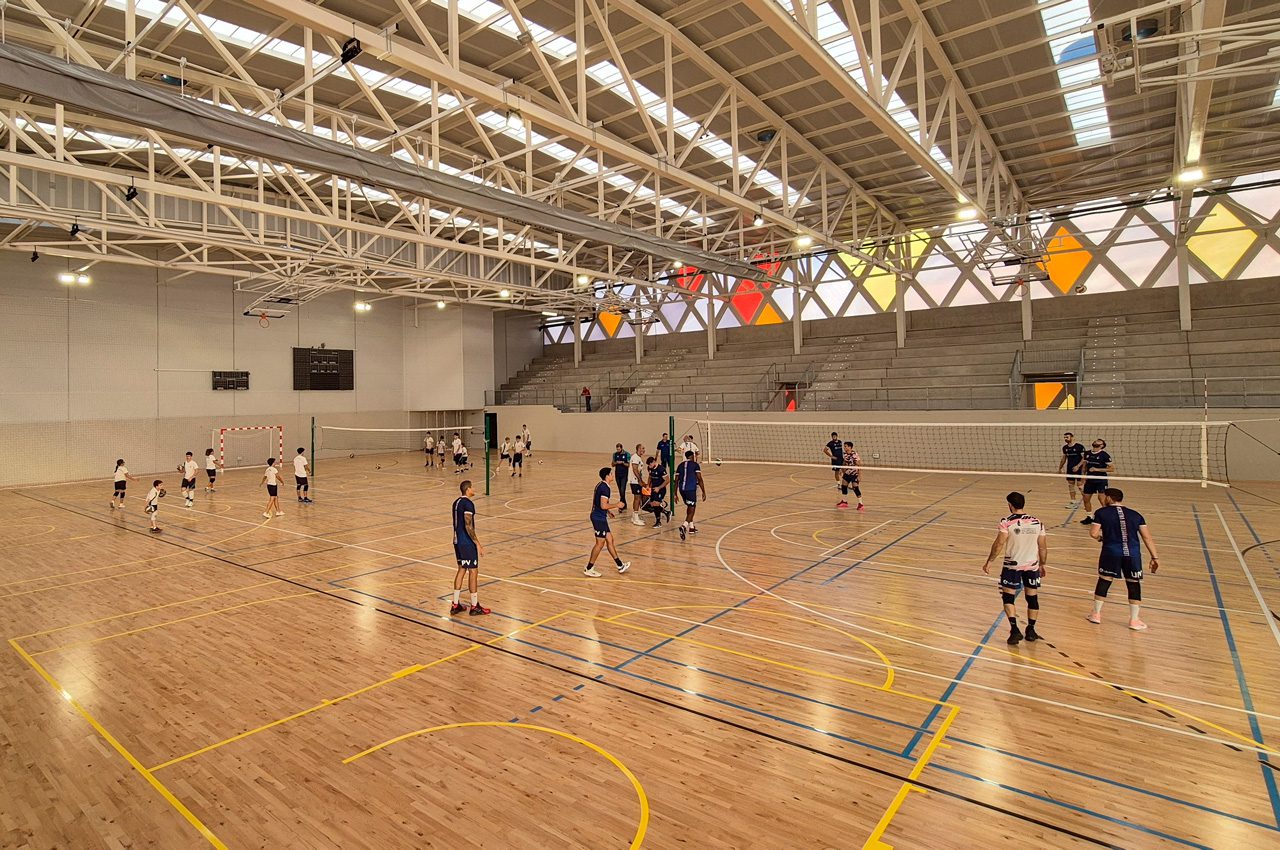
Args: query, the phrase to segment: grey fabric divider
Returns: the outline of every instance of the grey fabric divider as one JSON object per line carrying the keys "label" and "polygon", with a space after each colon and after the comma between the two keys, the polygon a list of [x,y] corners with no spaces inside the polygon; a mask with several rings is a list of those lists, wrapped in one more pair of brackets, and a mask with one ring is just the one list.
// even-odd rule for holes
{"label": "grey fabric divider", "polygon": [[344,177],[366,185],[527,224],[575,238],[622,247],[667,260],[678,258],[701,269],[735,277],[759,278],[761,273],[755,266],[691,248],[685,244],[622,227],[588,216],[383,155],[361,150],[178,95],[13,44],[0,44],[0,86],[128,123],[213,144],[251,156],[289,163],[307,170]]}

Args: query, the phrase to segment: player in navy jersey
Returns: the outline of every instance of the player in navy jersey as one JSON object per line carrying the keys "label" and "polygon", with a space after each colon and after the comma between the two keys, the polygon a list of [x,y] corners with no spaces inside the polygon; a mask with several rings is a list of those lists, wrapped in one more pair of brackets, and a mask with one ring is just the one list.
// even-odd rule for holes
{"label": "player in navy jersey", "polygon": [[[1002,570],[999,584],[1004,610],[1011,626],[1007,644],[1014,645],[1025,639],[1032,642],[1042,639],[1035,630],[1039,609],[1038,590],[1045,573],[1048,554],[1045,528],[1039,520],[1025,512],[1025,495],[1012,491],[1006,498],[1010,513],[999,522],[997,534],[982,569],[987,575],[997,558],[1002,558]],[[1025,589],[1028,627],[1024,635],[1017,625],[1015,599],[1019,589]]]}
{"label": "player in navy jersey", "polygon": [[837,470],[840,476],[841,498],[836,507],[843,509],[848,508],[847,496],[850,489],[852,489],[857,500],[857,511],[865,510],[860,487],[860,458],[851,441],[844,441],[843,446],[843,457],[845,465]]}
{"label": "player in navy jersey", "polygon": [[625,502],[631,465],[631,455],[623,447],[622,443],[617,443],[611,459],[614,475],[620,498]]}
{"label": "player in navy jersey", "polygon": [[1086,476],[1083,488],[1083,504],[1087,516],[1079,522],[1084,525],[1093,524],[1092,511],[1092,496],[1102,494],[1108,487],[1107,475],[1115,471],[1113,459],[1106,450],[1106,440],[1096,438],[1091,445],[1092,450],[1085,452],[1079,468]]}
{"label": "player in navy jersey", "polygon": [[649,481],[648,510],[654,514],[655,518],[654,528],[660,527],[664,516],[670,519],[670,512],[665,506],[666,489],[669,477],[666,466],[662,465],[655,457],[648,457],[647,462]]}
{"label": "player in navy jersey", "polygon": [[[472,615],[490,614],[490,609],[480,606],[478,599],[478,558],[484,551],[475,532],[475,506],[472,500],[475,494],[471,480],[465,480],[460,483],[461,496],[454,501],[452,508],[453,545],[458,566],[453,583],[453,596],[450,614],[455,615],[467,610]],[[470,595],[470,607],[461,604],[461,590],[465,579]]]}
{"label": "player in navy jersey", "polygon": [[660,463],[664,468],[668,468],[672,459],[672,442],[668,433],[664,431],[661,438],[658,442],[656,447],[658,459]]}
{"label": "player in navy jersey", "polygon": [[841,487],[842,472],[842,468],[844,464],[844,444],[839,440],[837,432],[832,432],[830,441],[825,445],[823,452],[830,460],[837,488]]}
{"label": "player in navy jersey", "polygon": [[679,528],[679,533],[682,540],[686,540],[687,534],[698,530],[694,521],[697,504],[697,495],[700,488],[703,501],[707,498],[704,480],[699,463],[695,459],[695,453],[691,450],[685,452],[684,459],[676,469],[675,478],[679,500],[684,502],[686,509],[686,518]]}
{"label": "player in navy jersey", "polygon": [[599,470],[600,481],[595,488],[592,499],[590,518],[595,537],[595,542],[583,574],[589,577],[600,577],[601,573],[595,567],[596,560],[602,549],[607,546],[609,553],[613,558],[619,574],[624,573],[629,569],[631,563],[622,561],[618,556],[613,536],[608,521],[614,510],[625,508],[625,501],[613,502],[610,484],[614,482],[614,475],[611,467],[604,467]]}
{"label": "player in navy jersey", "polygon": [[1153,575],[1158,571],[1159,564],[1154,542],[1142,515],[1136,511],[1123,505],[1124,493],[1116,488],[1106,488],[1099,497],[1102,505],[1095,513],[1090,535],[1102,543],[1098,566],[1099,577],[1095,589],[1093,612],[1086,617],[1091,623],[1100,624],[1102,611],[1112,580],[1122,577],[1126,582],[1130,612],[1129,628],[1136,631],[1144,630],[1148,627],[1140,618],[1142,569],[1141,548],[1144,544],[1150,554],[1150,567]]}
{"label": "player in navy jersey", "polygon": [[1074,436],[1070,431],[1063,434],[1064,443],[1061,449],[1062,456],[1058,468],[1060,475],[1065,470],[1069,496],[1069,500],[1065,507],[1070,509],[1077,506],[1079,499],[1079,491],[1081,487],[1081,478],[1079,472],[1079,468],[1084,458],[1085,449],[1084,445],[1075,441]]}

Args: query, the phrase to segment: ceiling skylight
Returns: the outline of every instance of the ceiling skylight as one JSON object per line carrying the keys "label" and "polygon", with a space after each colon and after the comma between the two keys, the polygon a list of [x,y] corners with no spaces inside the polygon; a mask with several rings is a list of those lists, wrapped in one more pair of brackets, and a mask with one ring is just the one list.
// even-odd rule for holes
{"label": "ceiling skylight", "polygon": [[1092,22],[1088,0],[1038,0],[1042,22],[1049,39],[1049,44],[1077,145],[1091,145],[1109,142],[1112,138],[1100,75],[1101,71],[1094,36],[1083,34]]}

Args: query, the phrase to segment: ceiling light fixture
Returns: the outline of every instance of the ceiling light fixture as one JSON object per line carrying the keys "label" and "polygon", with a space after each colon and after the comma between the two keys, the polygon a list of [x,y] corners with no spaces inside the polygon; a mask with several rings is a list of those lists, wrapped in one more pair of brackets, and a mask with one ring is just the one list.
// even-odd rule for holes
{"label": "ceiling light fixture", "polygon": [[73,222],[73,224],[70,229],[70,234],[73,239],[81,232],[81,229],[77,222]]}
{"label": "ceiling light fixture", "polygon": [[33,250],[30,258],[30,262],[35,263],[41,258],[37,250]]}
{"label": "ceiling light fixture", "polygon": [[813,242],[813,238],[807,234],[801,234],[796,237],[795,242],[796,246],[802,249],[806,249],[812,246]]}
{"label": "ceiling light fixture", "polygon": [[372,305],[365,301],[356,301],[353,305],[356,312],[368,312],[372,309]]}
{"label": "ceiling light fixture", "polygon": [[521,130],[525,127],[522,115],[517,110],[510,110],[506,113],[505,120],[505,125],[508,130]]}
{"label": "ceiling light fixture", "polygon": [[58,280],[61,284],[68,285],[74,284],[76,281],[76,274],[68,271],[68,272],[59,273]]}
{"label": "ceiling light fixture", "polygon": [[501,299],[509,299],[511,295],[510,290],[505,288],[500,290],[498,294]]}
{"label": "ceiling light fixture", "polygon": [[558,318],[558,314],[552,311],[541,311],[543,316],[554,318]]}
{"label": "ceiling light fixture", "polygon": [[763,227],[765,223],[765,219],[762,212],[756,214],[753,218],[752,222],[755,227]]}
{"label": "ceiling light fixture", "polygon": [[90,285],[92,281],[90,276],[86,274],[81,273],[76,276],[76,283],[82,286],[86,286]]}
{"label": "ceiling light fixture", "polygon": [[1202,167],[1196,166],[1190,166],[1181,171],[1178,176],[1178,182],[1183,183],[1194,183],[1202,181],[1206,175]]}
{"label": "ceiling light fixture", "polygon": [[978,216],[978,209],[970,205],[966,205],[959,208],[956,213],[956,218],[961,221],[970,221],[975,220]]}
{"label": "ceiling light fixture", "polygon": [[132,181],[130,185],[124,194],[125,202],[133,202],[138,196],[138,191]]}
{"label": "ceiling light fixture", "polygon": [[340,57],[341,64],[345,65],[357,58],[363,52],[361,44],[358,39],[353,37],[347,40],[343,43]]}
{"label": "ceiling light fixture", "polygon": [[576,278],[576,282],[580,285],[587,285],[590,281],[590,277],[585,274],[579,274]]}
{"label": "ceiling light fixture", "polygon": [[439,311],[445,309],[446,305],[444,301],[436,301],[436,307]]}

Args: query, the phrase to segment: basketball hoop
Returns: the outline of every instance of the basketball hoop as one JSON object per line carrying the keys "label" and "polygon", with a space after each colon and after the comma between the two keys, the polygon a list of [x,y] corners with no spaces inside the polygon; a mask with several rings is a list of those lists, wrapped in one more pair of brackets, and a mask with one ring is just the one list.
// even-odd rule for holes
{"label": "basketball hoop", "polygon": [[259,323],[260,327],[264,328],[269,328],[270,324],[269,318],[265,312],[259,312]]}

